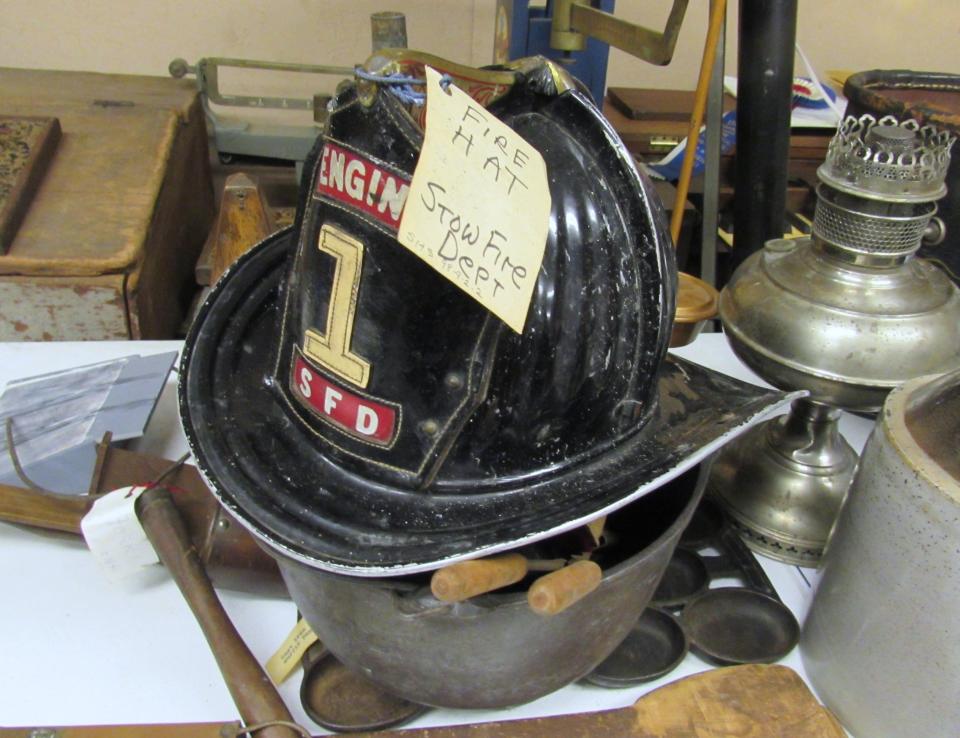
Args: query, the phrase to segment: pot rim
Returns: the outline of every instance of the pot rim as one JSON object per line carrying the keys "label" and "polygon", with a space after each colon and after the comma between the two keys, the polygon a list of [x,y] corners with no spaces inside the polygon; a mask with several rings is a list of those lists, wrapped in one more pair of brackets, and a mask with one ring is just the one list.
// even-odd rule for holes
{"label": "pot rim", "polygon": [[[479,616],[483,611],[508,607],[528,607],[526,591],[488,592],[461,602],[451,603],[437,601],[431,594],[429,582],[414,582],[407,576],[364,577],[312,567],[296,558],[270,548],[270,552],[300,566],[305,566],[318,574],[342,580],[348,580],[355,585],[361,585],[390,592],[406,604],[404,615],[411,617],[457,608],[460,616],[466,617],[473,608]],[[601,585],[614,585],[647,558],[656,554],[663,545],[672,538],[677,540],[702,499],[713,458],[712,456],[684,473],[695,475],[689,499],[671,523],[654,539],[628,557],[604,569],[602,573]]]}

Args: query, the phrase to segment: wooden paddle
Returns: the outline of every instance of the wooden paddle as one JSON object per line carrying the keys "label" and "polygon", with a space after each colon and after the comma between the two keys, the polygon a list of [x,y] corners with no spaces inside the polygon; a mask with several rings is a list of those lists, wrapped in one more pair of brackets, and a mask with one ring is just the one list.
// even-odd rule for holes
{"label": "wooden paddle", "polygon": [[831,713],[818,702],[796,672],[785,666],[752,664],[717,669],[688,677],[669,684],[641,698],[631,707],[603,711],[542,718],[386,732],[354,734],[358,738],[455,738],[596,738],[603,736],[619,738],[845,738],[846,734]]}

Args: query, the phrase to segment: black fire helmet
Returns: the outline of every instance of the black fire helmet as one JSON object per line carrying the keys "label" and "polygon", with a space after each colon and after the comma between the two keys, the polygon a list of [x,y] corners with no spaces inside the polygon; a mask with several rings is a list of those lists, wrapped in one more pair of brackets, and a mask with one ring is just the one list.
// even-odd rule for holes
{"label": "black fire helmet", "polygon": [[676,359],[665,360],[675,306],[676,266],[661,204],[618,137],[587,96],[555,65],[538,58],[489,72],[466,68],[404,49],[368,62],[366,67],[423,77],[424,62],[436,67],[539,150],[546,161],[552,204],[545,255],[522,334],[518,334],[395,240],[400,214],[423,140],[422,110],[397,94],[396,85],[359,80],[342,83],[331,105],[328,123],[305,165],[296,223],[253,248],[223,275],[201,309],[185,341],[179,399],[184,428],[199,467],[225,506],[266,543],[317,568],[362,576],[410,573],[545,538],[617,508],[681,473],[784,399]]}

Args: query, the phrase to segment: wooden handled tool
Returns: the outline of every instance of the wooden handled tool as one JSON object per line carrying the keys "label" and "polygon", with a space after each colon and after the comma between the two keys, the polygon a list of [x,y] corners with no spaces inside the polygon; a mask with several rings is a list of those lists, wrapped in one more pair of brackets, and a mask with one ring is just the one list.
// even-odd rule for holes
{"label": "wooden handled tool", "polygon": [[[137,499],[136,511],[142,526],[162,563],[167,567],[194,614],[210,646],[227,686],[246,726],[277,722],[293,723],[293,719],[275,688],[234,627],[222,606],[203,567],[196,550],[190,542],[183,522],[179,515],[168,490],[162,487],[152,487]],[[257,738],[290,738],[302,733],[287,727],[275,725],[257,730]]]}
{"label": "wooden handled tool", "polygon": [[520,553],[509,553],[501,555],[455,563],[434,572],[431,579],[431,591],[436,598],[445,602],[459,602],[478,595],[496,590],[522,580],[528,571],[528,560]]}
{"label": "wooden handled tool", "polygon": [[[620,738],[844,738],[846,734],[829,711],[818,703],[800,677],[788,667],[775,665],[743,665],[707,671],[673,682],[642,697],[631,707],[580,714],[386,732],[355,734],[355,738],[557,738],[581,738],[605,736]],[[57,728],[57,738],[217,738],[224,735],[219,724],[201,725],[147,726],[107,726],[95,728]],[[0,729],[0,738],[30,738],[30,728]]]}
{"label": "wooden handled tool", "polygon": [[[275,562],[256,542],[244,527],[234,522],[209,491],[195,467],[186,464],[171,473],[169,482],[177,488],[174,501],[208,575],[217,587],[276,597],[288,596]],[[0,484],[0,521],[81,535],[80,522],[89,511],[98,495],[117,488],[143,484],[171,466],[170,460],[123,449],[103,446],[98,453],[98,472],[93,474],[90,495],[66,495]]]}
{"label": "wooden handled tool", "polygon": [[242,729],[239,723],[210,722],[205,723],[150,724],[146,725],[111,725],[89,726],[32,727],[0,728],[0,738],[37,738],[41,735],[45,738],[223,738],[237,736]]}
{"label": "wooden handled tool", "polygon": [[[458,602],[508,586],[521,580],[531,571],[546,571],[554,574],[537,579],[532,595],[528,594],[528,599],[535,612],[544,615],[558,614],[597,587],[602,577],[599,566],[566,566],[567,559],[528,559],[523,554],[515,552],[455,563],[438,570],[431,577],[431,591],[437,599],[446,602]],[[582,528],[591,538],[590,550],[599,545],[606,519],[605,515]],[[576,558],[590,554],[577,554]]]}
{"label": "wooden handled tool", "polygon": [[580,559],[573,563],[536,580],[528,591],[528,604],[535,613],[545,616],[557,615],[595,590],[602,580],[602,570],[596,563],[589,560],[590,553],[601,545],[606,523],[606,515],[589,522],[585,527],[593,542],[588,551],[574,558]]}
{"label": "wooden handled tool", "polygon": [[687,142],[677,187],[670,225],[671,238],[676,246],[680,233],[685,205],[693,170],[697,143],[709,92],[709,85],[721,29],[726,15],[726,0],[715,0],[710,17],[703,55],[687,137]]}
{"label": "wooden handled tool", "polygon": [[542,615],[556,615],[594,590],[599,584],[602,578],[600,567],[592,562],[582,560],[568,566],[566,559],[528,559],[519,552],[455,563],[436,571],[431,578],[431,591],[438,600],[451,603],[458,602],[503,588],[519,581],[531,571],[546,571],[551,573],[535,581],[528,593],[528,601],[535,612]]}
{"label": "wooden handled tool", "polygon": [[581,560],[538,578],[530,587],[527,597],[530,608],[539,615],[550,616],[558,614],[580,600],[598,587],[602,579],[602,570],[597,563],[587,560]]}

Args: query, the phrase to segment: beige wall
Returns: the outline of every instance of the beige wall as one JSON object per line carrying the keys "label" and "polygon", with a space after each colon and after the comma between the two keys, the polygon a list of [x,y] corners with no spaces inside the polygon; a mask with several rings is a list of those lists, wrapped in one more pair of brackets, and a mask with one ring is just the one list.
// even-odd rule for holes
{"label": "beige wall", "polygon": [[[895,68],[960,73],[960,2],[951,0],[798,0],[797,41],[819,75],[827,70],[844,69],[855,71],[877,68]],[[641,87],[693,89],[697,80],[707,26],[708,4],[706,0],[693,0],[689,5],[673,62],[666,67],[653,67],[616,50],[612,51],[608,72],[608,84]],[[670,0],[617,0],[616,15],[661,29],[671,4]],[[728,0],[726,74],[736,75],[738,1]],[[794,67],[797,74],[807,74],[798,56]]]}
{"label": "beige wall", "polygon": [[[72,3],[61,0],[4,0],[0,42],[0,66],[76,69],[165,75],[168,62],[179,55],[192,62],[200,57],[216,55],[346,65],[361,61],[369,50],[369,14],[375,10],[398,9],[407,14],[410,45],[463,62],[483,65],[491,59],[494,0],[220,0],[88,0]],[[960,72],[960,2],[928,0],[800,0],[798,39],[817,69],[896,67]],[[648,66],[617,51],[612,52],[608,84],[693,89],[697,78],[707,17],[707,0],[692,0],[672,65],[662,68]],[[617,0],[617,15],[661,28],[671,0]],[[729,0],[727,73],[736,72],[736,0]]]}
{"label": "beige wall", "polygon": [[[48,68],[166,75],[168,62],[180,56],[192,63],[202,56],[222,56],[320,64],[352,65],[362,61],[370,51],[370,14],[378,10],[399,9],[406,13],[410,46],[469,63],[488,63],[492,52],[493,1],[482,0],[274,0],[85,0],[76,3],[59,0],[3,0],[3,24],[0,28],[0,66]],[[336,81],[327,80],[326,88],[332,89]]]}

